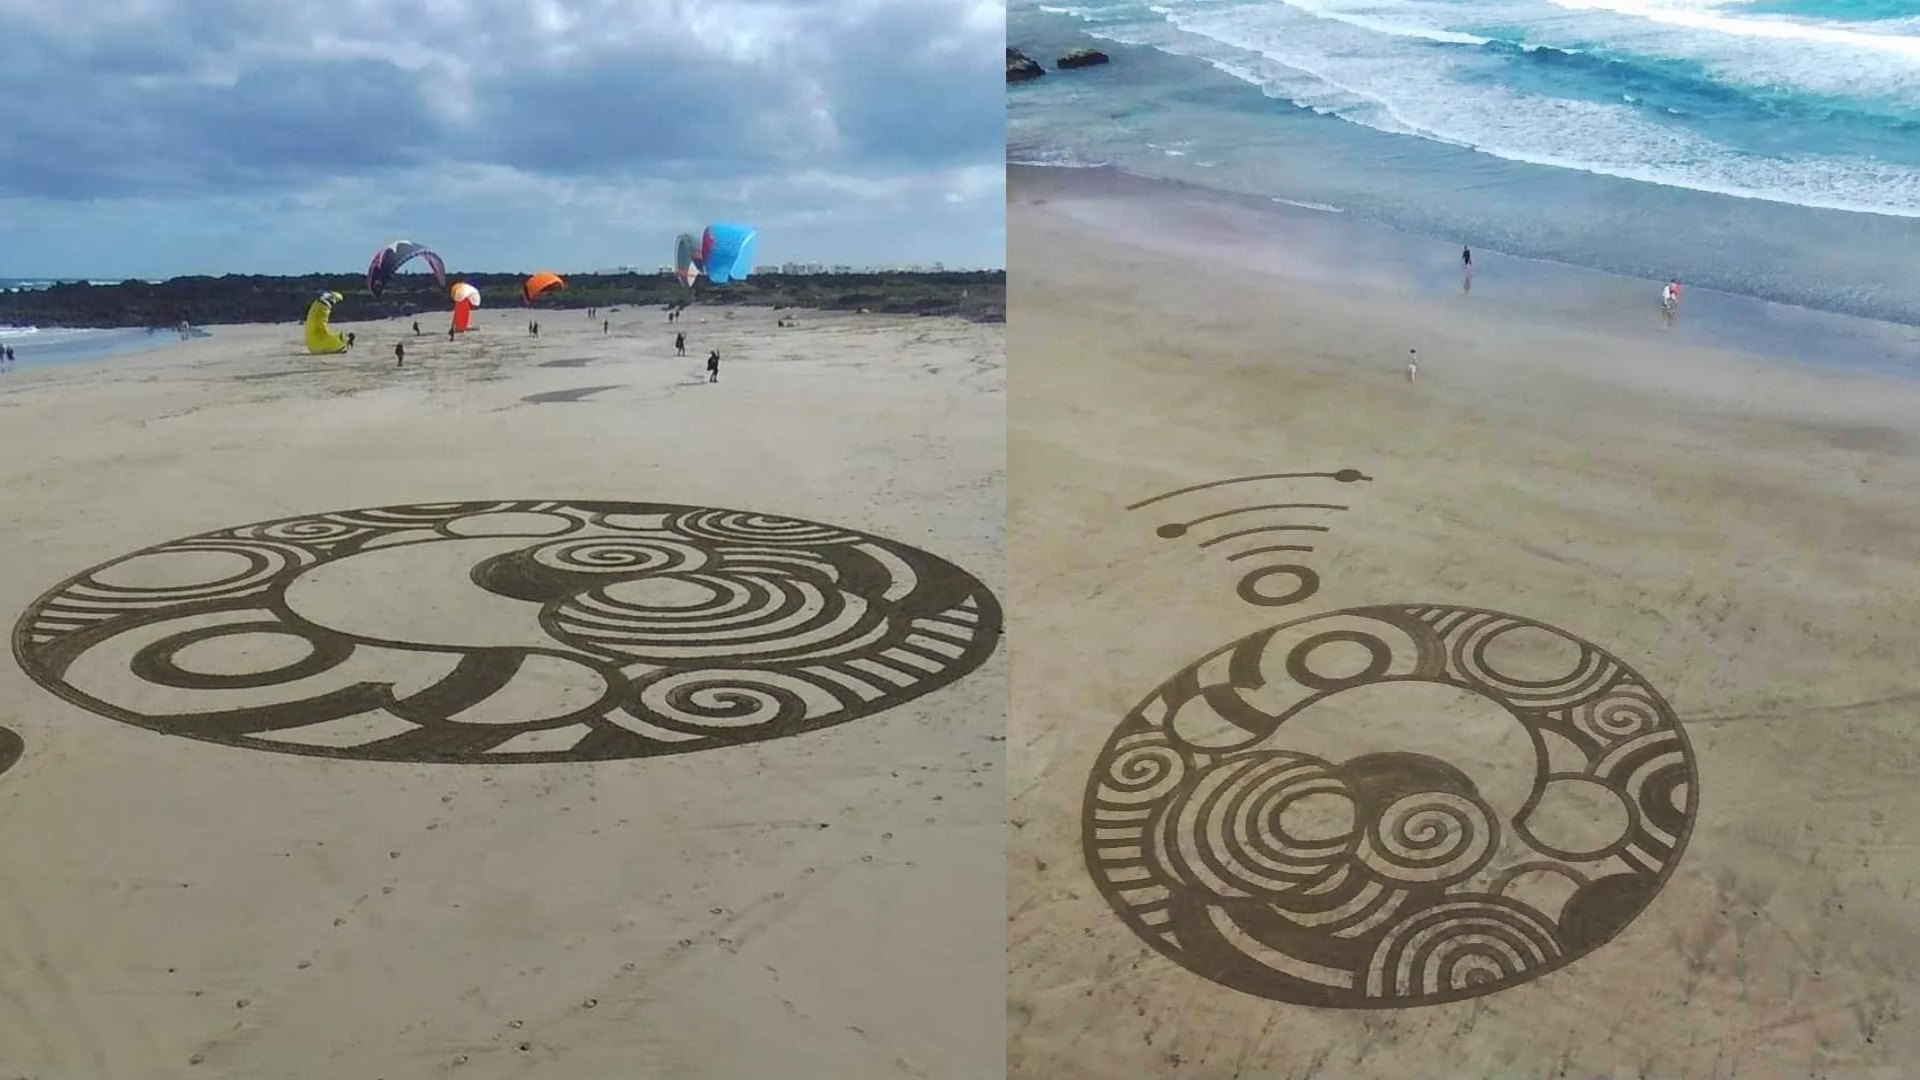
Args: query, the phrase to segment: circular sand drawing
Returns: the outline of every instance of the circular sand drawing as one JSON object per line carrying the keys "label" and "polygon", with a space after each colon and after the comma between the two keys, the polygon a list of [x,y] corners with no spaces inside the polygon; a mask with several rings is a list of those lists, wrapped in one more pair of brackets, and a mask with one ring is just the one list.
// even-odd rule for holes
{"label": "circular sand drawing", "polygon": [[732,510],[640,503],[524,501],[400,506],[319,514],[233,528],[163,544],[86,571],[46,593],[22,617],[13,636],[16,657],[35,681],[82,708],[163,733],[258,749],[334,757],[417,762],[589,761],[679,753],[798,734],[875,714],[950,683],[978,667],[996,647],[1001,617],[993,595],[969,574],[925,552],[838,527]]}
{"label": "circular sand drawing", "polygon": [[1501,613],[1444,606],[1397,605],[1343,610],[1273,627],[1216,651],[1173,676],[1126,718],[1103,749],[1087,789],[1082,837],[1089,868],[1101,891],[1132,929],[1160,952],[1204,977],[1248,993],[1296,1004],[1345,1008],[1391,1008],[1447,1002],[1508,988],[1566,964],[1615,937],[1650,901],[1674,868],[1693,825],[1697,785],[1691,749],[1670,707],[1646,682],[1612,655],[1563,631]]}

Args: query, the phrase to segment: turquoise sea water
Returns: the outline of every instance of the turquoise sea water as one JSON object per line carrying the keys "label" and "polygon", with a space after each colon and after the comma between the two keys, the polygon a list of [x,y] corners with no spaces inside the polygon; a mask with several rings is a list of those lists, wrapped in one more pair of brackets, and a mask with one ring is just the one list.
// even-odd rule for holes
{"label": "turquoise sea water", "polygon": [[1693,284],[1823,309],[1920,324],[1920,0],[1012,0],[1008,40],[1049,63],[1064,48],[1092,43],[1114,55],[1114,63],[1008,87],[1009,160],[1064,166],[1094,163],[1349,212],[1423,235],[1657,279],[1676,273]]}

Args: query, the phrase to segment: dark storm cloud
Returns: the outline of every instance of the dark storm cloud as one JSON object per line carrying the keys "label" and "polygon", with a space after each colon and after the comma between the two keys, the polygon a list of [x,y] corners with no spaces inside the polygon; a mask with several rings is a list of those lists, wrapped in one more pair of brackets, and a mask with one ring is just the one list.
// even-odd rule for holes
{"label": "dark storm cloud", "polygon": [[837,125],[852,142],[856,154],[866,159],[968,162],[1005,154],[1004,53],[978,47],[979,38],[957,40],[931,31],[926,19],[910,5],[881,8],[840,42],[825,72],[828,97],[835,103]]}
{"label": "dark storm cloud", "polygon": [[725,12],[688,25],[676,13],[717,10],[677,4],[588,5],[563,29],[542,26],[538,4],[477,5],[458,15],[349,6],[332,20],[276,18],[301,9],[269,0],[196,3],[53,29],[6,4],[0,26],[10,44],[0,86],[11,100],[58,102],[0,121],[0,152],[7,160],[40,159],[38,167],[0,171],[0,193],[76,199],[200,185],[216,190],[433,163],[494,164],[557,174],[696,167],[735,176],[783,163],[841,167],[856,172],[906,161],[920,167],[983,161],[998,153],[1005,126],[990,33],[955,38],[967,9],[946,3],[797,3],[743,6],[731,25]]}
{"label": "dark storm cloud", "polygon": [[[461,146],[449,149],[447,157],[501,164],[536,172],[594,173],[636,166],[667,169],[680,162],[707,164],[723,172],[758,171],[778,162],[782,147],[762,130],[786,89],[776,74],[752,70],[718,72],[693,58],[668,55],[636,63],[630,57],[611,57],[583,65],[531,71],[477,87],[473,101],[482,121]],[[723,92],[708,91],[703,81],[721,82]]]}
{"label": "dark storm cloud", "polygon": [[[1002,55],[1004,5],[961,0],[344,0],[320,7],[269,0],[86,0],[85,18],[55,0],[0,0],[0,98],[15,106],[0,116],[0,275],[53,271],[55,262],[113,250],[106,231],[179,251],[176,262],[204,267],[232,254],[263,265],[278,250],[338,242],[343,233],[401,231],[432,223],[492,239],[492,258],[518,258],[520,252],[623,251],[722,214],[747,214],[794,237],[867,237],[878,251],[910,220],[917,243],[965,204],[967,226],[953,225],[950,259],[985,250],[982,227],[997,214],[1004,133],[1003,82],[990,66]],[[848,258],[825,251],[790,250],[788,257]]]}

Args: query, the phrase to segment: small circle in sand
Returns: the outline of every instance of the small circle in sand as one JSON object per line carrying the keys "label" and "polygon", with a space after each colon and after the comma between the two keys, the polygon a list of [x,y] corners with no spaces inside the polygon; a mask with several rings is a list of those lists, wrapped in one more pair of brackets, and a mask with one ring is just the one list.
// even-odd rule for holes
{"label": "small circle in sand", "polygon": [[72,704],[149,730],[235,746],[307,755],[409,762],[492,763],[602,760],[684,753],[791,736],[871,716],[944,687],[977,669],[997,647],[1001,620],[995,596],[968,572],[925,551],[842,527],[750,511],[653,503],[528,500],[405,505],[330,512],[234,527],[165,543],[76,575],[47,592],[20,617],[13,636],[14,655],[33,680]]}
{"label": "small circle in sand", "polygon": [[1698,781],[1692,750],[1673,710],[1639,675],[1610,653],[1563,630],[1502,613],[1443,605],[1387,605],[1335,611],[1272,627],[1216,650],[1176,673],[1121,721],[1098,758],[1085,791],[1082,838],[1087,867],[1103,895],[1129,928],[1163,955],[1204,978],[1250,994],[1298,1005],[1357,1009],[1400,1008],[1461,1000],[1509,988],[1571,963],[1624,931],[1672,875],[1694,826]]}
{"label": "small circle in sand", "polygon": [[280,671],[289,668],[315,654],[314,644],[306,638],[287,632],[269,631],[216,639],[203,639],[183,647],[173,654],[172,663],[183,671],[206,676],[228,676]]}
{"label": "small circle in sand", "polygon": [[246,577],[258,564],[243,553],[228,550],[210,549],[206,550],[179,550],[139,555],[104,567],[95,574],[94,584],[107,589],[153,590],[189,588],[199,586],[222,586]]}

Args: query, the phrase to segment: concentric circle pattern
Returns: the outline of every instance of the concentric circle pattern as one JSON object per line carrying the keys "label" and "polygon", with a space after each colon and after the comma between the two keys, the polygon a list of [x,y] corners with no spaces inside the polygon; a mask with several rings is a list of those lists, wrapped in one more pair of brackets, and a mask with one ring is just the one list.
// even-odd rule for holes
{"label": "concentric circle pattern", "polygon": [[997,647],[1001,614],[990,591],[966,572],[926,552],[830,525],[731,510],[644,503],[520,501],[398,506],[327,513],[239,527],[167,543],[83,572],[46,593],[19,620],[12,643],[21,666],[43,687],[85,709],[159,732],[255,749],[357,759],[478,763],[612,759],[680,753],[798,734],[872,715],[949,684],[977,668]]}
{"label": "concentric circle pattern", "polygon": [[1692,830],[1698,787],[1691,748],[1669,705],[1635,673],[1607,652],[1560,630],[1497,612],[1442,606],[1394,605],[1343,610],[1269,628],[1210,654],[1175,674],[1124,720],[1105,746],[1087,786],[1083,823],[1085,859],[1101,892],[1134,932],[1166,956],[1210,980],[1269,999],[1328,1008],[1391,1008],[1447,1002],[1505,989],[1562,966],[1610,940],[1643,910],[1670,875]]}

